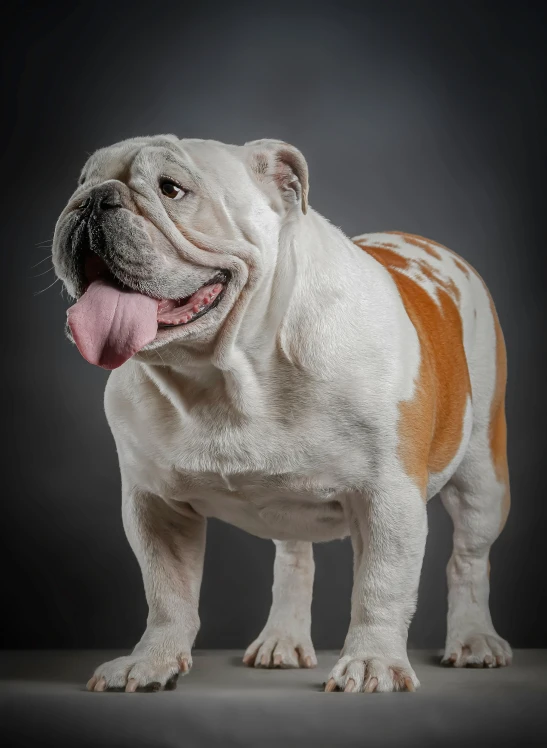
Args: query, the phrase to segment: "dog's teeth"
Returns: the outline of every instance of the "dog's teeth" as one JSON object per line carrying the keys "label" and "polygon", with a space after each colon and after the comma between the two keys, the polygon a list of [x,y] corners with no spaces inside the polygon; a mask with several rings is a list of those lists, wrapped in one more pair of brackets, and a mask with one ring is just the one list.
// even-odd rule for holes
{"label": "dog's teeth", "polygon": [[195,314],[203,311],[205,307],[212,302],[224,287],[222,283],[217,283],[199,302],[193,305],[191,313],[187,313],[180,318],[171,320],[168,322],[159,322],[168,327],[173,327],[178,325],[185,324],[192,320]]}

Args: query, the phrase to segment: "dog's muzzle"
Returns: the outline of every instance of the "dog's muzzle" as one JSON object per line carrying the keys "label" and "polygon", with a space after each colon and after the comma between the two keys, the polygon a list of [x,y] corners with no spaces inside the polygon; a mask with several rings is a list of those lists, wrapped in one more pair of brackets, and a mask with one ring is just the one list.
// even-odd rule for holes
{"label": "dog's muzzle", "polygon": [[78,302],[68,310],[68,323],[73,339],[86,361],[110,369],[116,368],[152,341],[165,328],[183,327],[202,317],[219,304],[231,274],[225,270],[213,270],[208,280],[186,296],[171,298],[152,289],[150,281],[155,277],[154,268],[157,258],[149,237],[123,192],[123,187],[113,182],[96,187],[75,210],[74,221],[67,248],[72,266],[78,292]]}

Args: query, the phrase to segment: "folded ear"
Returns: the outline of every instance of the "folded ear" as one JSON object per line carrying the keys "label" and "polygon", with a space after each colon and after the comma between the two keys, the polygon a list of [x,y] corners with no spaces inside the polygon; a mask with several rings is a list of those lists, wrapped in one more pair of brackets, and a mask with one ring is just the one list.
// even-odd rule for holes
{"label": "folded ear", "polygon": [[307,163],[300,151],[293,146],[282,141],[267,139],[248,142],[244,145],[251,149],[250,158],[251,170],[258,181],[266,183],[273,181],[282,195],[283,199],[293,204],[298,200],[305,215],[308,207],[308,193],[309,187]]}

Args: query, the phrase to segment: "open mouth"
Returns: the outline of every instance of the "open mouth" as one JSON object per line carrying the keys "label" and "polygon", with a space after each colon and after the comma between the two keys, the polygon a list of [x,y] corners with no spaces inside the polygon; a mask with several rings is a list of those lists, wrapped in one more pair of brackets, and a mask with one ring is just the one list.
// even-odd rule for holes
{"label": "open mouth", "polygon": [[191,295],[179,300],[161,300],[158,306],[157,320],[159,329],[181,326],[188,324],[201,317],[219,304],[229,279],[229,273],[223,270],[218,272],[214,277]]}
{"label": "open mouth", "polygon": [[[158,299],[157,318],[158,328],[163,329],[186,325],[203,316],[219,304],[223,296],[230,277],[230,272],[226,270],[220,270],[209,280],[189,296],[177,299]],[[117,286],[122,290],[131,290],[112,273],[106,263],[97,255],[90,252],[85,261],[86,290],[93,281],[100,279],[104,279]]]}
{"label": "open mouth", "polygon": [[203,316],[219,304],[231,276],[229,270],[217,270],[215,275],[189,296],[177,299],[161,299],[138,291],[119,280],[104,261],[97,255],[91,253],[84,259],[85,283],[84,292],[73,306],[67,310],[67,321],[74,341],[83,357],[91,363],[110,370],[119,367],[136,353],[155,340],[158,335],[165,337],[165,330],[187,325]]}

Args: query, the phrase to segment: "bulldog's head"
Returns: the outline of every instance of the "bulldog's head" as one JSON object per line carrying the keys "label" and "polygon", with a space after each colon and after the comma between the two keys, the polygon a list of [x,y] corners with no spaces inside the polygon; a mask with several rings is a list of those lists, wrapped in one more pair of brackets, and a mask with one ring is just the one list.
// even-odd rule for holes
{"label": "bulldog's head", "polygon": [[57,222],[53,244],[53,260],[56,272],[77,303],[68,310],[68,325],[72,338],[87,361],[111,370],[138,352],[150,351],[166,344],[213,340],[246,289],[255,285],[275,265],[280,232],[291,215],[306,213],[308,184],[306,161],[297,149],[281,141],[259,140],[239,147],[212,141],[180,140],[170,135],[128,140],[95,152],[84,166],[77,188]]}

